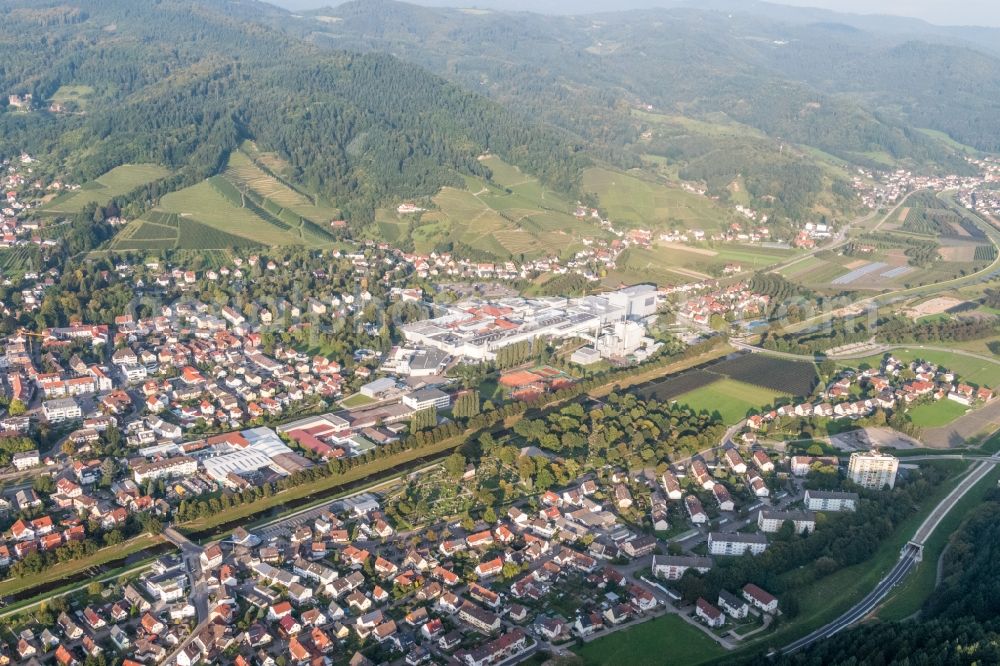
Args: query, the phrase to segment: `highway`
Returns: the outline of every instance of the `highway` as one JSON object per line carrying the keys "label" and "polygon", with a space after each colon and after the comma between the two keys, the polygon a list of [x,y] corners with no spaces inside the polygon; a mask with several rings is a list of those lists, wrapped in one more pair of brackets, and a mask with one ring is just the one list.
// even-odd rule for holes
{"label": "highway", "polygon": [[990,472],[996,463],[1000,462],[1000,453],[976,463],[957,486],[936,506],[917,529],[912,540],[905,545],[896,564],[868,595],[837,619],[784,647],[781,652],[789,654],[807,647],[820,640],[828,638],[863,619],[881,604],[897,584],[903,580],[919,563],[923,545],[937,527],[941,521],[961,498]]}
{"label": "highway", "polygon": [[991,471],[994,465],[1000,460],[997,456],[1000,454],[995,454],[990,461],[977,462],[961,482],[926,518],[916,532],[912,542],[922,546],[930,536],[934,530],[955,504],[959,500],[974,486]]}
{"label": "highway", "polygon": [[840,617],[832,622],[783,648],[781,652],[789,654],[805,648],[818,641],[832,636],[862,619],[875,609],[889,593],[917,564],[918,548],[909,544],[904,548],[903,555],[893,568],[865,598]]}

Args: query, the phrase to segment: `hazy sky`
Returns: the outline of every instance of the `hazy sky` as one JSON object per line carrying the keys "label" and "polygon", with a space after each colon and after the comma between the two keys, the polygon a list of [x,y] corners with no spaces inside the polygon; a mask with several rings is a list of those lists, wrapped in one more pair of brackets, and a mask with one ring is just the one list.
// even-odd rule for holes
{"label": "hazy sky", "polygon": [[1000,26],[1000,0],[782,0],[779,4],[819,7],[845,12],[867,14],[873,13],[888,14],[918,18],[940,25]]}
{"label": "hazy sky", "polygon": [[[1000,0],[780,0],[777,4],[819,7],[838,11],[869,14],[876,13],[918,18],[940,25],[1000,26]],[[676,0],[406,0],[418,4],[441,6],[470,6],[534,11],[544,13],[572,13],[587,11],[625,9],[643,7],[668,6],[678,4]],[[305,9],[340,4],[340,0],[268,0],[272,3],[292,9]]]}

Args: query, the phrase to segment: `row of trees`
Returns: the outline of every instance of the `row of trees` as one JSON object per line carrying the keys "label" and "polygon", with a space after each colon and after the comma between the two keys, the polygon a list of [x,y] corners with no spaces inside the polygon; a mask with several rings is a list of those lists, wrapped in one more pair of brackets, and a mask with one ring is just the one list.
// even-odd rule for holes
{"label": "row of trees", "polygon": [[876,335],[885,341],[894,343],[917,342],[937,342],[944,343],[982,339],[996,335],[997,323],[989,318],[963,317],[916,322],[904,317],[894,315],[880,319],[873,325],[861,318],[834,320],[821,329],[799,333],[780,334],[768,331],[762,338],[761,346],[771,350],[806,355],[818,354],[840,346],[866,341]]}

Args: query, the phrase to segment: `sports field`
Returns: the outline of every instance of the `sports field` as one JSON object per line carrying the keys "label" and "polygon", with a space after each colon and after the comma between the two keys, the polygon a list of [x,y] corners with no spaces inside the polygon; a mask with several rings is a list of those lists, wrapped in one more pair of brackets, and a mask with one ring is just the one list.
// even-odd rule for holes
{"label": "sports field", "polygon": [[90,203],[105,205],[114,197],[123,195],[142,185],[167,176],[170,172],[165,168],[151,164],[131,164],[117,167],[96,179],[85,184],[78,190],[59,195],[42,208],[42,212],[65,214],[73,214],[79,212]]}
{"label": "sports field", "polygon": [[758,410],[774,404],[777,400],[790,397],[789,394],[729,379],[722,379],[679,396],[675,399],[678,404],[685,405],[697,412],[706,411],[711,413],[718,411],[726,424],[735,424],[745,417],[753,410]]}
{"label": "sports field", "polygon": [[914,425],[927,428],[940,427],[948,424],[966,413],[971,408],[946,398],[940,400],[915,406],[907,411]]}
{"label": "sports field", "polygon": [[575,650],[585,664],[597,666],[623,664],[669,664],[679,666],[691,666],[712,662],[725,655],[725,650],[700,630],[690,625],[675,614],[668,614],[626,630],[616,632],[585,644]]}

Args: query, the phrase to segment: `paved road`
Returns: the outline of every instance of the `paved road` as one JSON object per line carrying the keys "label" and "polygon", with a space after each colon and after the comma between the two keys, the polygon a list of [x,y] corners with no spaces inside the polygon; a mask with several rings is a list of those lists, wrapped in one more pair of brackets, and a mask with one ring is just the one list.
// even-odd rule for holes
{"label": "paved road", "polygon": [[204,549],[198,544],[190,540],[172,527],[166,527],[163,532],[164,537],[179,548],[188,571],[192,593],[188,598],[196,608],[198,624],[190,634],[176,646],[163,663],[168,665],[175,664],[178,656],[210,622],[208,604],[208,591],[201,568],[200,556]]}
{"label": "paved road", "polygon": [[[778,273],[783,270],[799,263],[820,252],[837,249],[851,241],[849,234],[851,230],[856,225],[870,220],[878,214],[878,210],[873,210],[864,215],[857,218],[845,225],[831,238],[831,242],[820,245],[788,261],[773,266],[768,270],[772,273]],[[908,193],[896,206],[886,213],[876,227],[880,225],[898,209],[909,195]]]}
{"label": "paved road", "polygon": [[792,653],[807,647],[820,640],[830,637],[861,620],[877,608],[891,592],[893,588],[907,576],[918,563],[922,547],[941,521],[960,499],[1000,462],[1000,453],[976,464],[959,484],[943,499],[927,517],[916,531],[913,539],[904,547],[899,560],[890,571],[864,599],[834,621],[791,643],[781,650],[785,653]]}
{"label": "paved road", "polygon": [[[912,344],[879,344],[859,352],[833,356],[828,357],[833,360],[845,360],[860,359],[883,354],[899,349],[944,352],[977,359],[982,361],[1000,365],[1000,360],[966,350],[928,345]],[[811,361],[815,359],[815,354],[798,354],[771,350],[731,338],[728,342],[735,348],[747,351],[765,354],[795,360],[807,360]]]}
{"label": "paved road", "polygon": [[204,550],[200,545],[188,539],[172,527],[166,527],[163,532],[163,536],[181,550],[182,557],[188,572],[189,580],[192,592],[189,598],[195,608],[199,622],[207,622],[209,614],[208,603],[208,591],[201,566],[200,557]]}

